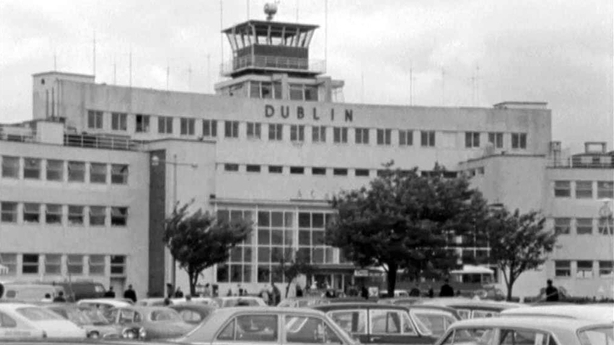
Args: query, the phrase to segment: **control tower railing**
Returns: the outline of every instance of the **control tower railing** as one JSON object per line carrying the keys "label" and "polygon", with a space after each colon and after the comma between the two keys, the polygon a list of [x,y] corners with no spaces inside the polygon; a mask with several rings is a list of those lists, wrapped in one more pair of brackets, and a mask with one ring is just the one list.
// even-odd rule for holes
{"label": "control tower railing", "polygon": [[326,65],[324,60],[316,60],[301,58],[255,55],[246,55],[248,56],[237,57],[230,61],[223,63],[220,70],[220,75],[227,77],[242,70],[255,69],[277,71],[293,72],[321,74],[326,72]]}

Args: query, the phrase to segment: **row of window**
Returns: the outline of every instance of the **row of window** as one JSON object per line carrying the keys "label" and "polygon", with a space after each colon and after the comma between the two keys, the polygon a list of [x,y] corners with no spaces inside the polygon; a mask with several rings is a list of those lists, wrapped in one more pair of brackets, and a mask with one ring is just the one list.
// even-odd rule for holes
{"label": "row of window", "polygon": [[594,225],[597,224],[598,234],[605,235],[610,235],[614,234],[614,223],[613,219],[601,218],[594,219],[592,218],[575,218],[575,219],[563,217],[554,218],[554,225],[556,234],[567,235],[572,234],[572,228],[574,228],[574,233],[577,235],[590,235],[594,234]]}
{"label": "row of window", "polygon": [[554,196],[560,198],[574,197],[580,199],[592,199],[596,197],[598,199],[610,199],[614,198],[614,181],[554,181]]}
{"label": "row of window", "polygon": [[[408,129],[386,129],[354,128],[354,140],[355,144],[369,145],[372,141],[372,131],[375,130],[374,142],[378,145],[388,146],[393,145],[393,130],[396,134],[397,139],[395,143],[399,146],[408,146],[419,145],[414,143],[414,130]],[[306,142],[306,127],[311,127],[311,143],[325,143],[331,139],[327,138],[328,126],[317,126],[273,124],[264,124],[268,129],[267,139],[271,141],[284,141],[284,126],[290,126],[290,140],[294,142]],[[179,135],[196,136],[196,121],[202,121],[202,136],[206,138],[216,138],[218,134],[218,121],[209,119],[179,118]],[[465,132],[465,148],[480,148],[485,141],[491,144],[496,148],[504,148],[504,132],[483,133],[479,132]],[[244,127],[247,139],[263,139],[263,123],[247,122]],[[104,112],[89,110],[88,115],[88,127],[92,129],[103,129]],[[136,114],[135,119],[135,132],[140,133],[150,133],[150,115]],[[347,144],[350,127],[332,127],[332,143]],[[174,117],[158,116],[158,134],[173,134]],[[510,148],[515,149],[527,149],[527,133],[510,133]],[[240,121],[224,121],[224,138],[239,138],[239,129],[242,125]],[[420,147],[436,147],[436,131],[419,131]],[[127,113],[112,113],[112,130],[127,131],[126,123]],[[448,143],[444,146],[453,147],[456,143]]]}
{"label": "row of window", "polygon": [[13,253],[2,253],[0,256],[0,264],[8,268],[7,275],[46,275],[79,275],[102,276],[106,274],[108,266],[112,276],[126,276],[126,256],[118,255],[101,255],[93,254],[89,255],[73,254],[47,254],[25,253],[21,254]]}
{"label": "row of window", "polygon": [[85,225],[102,227],[107,226],[126,227],[128,222],[128,207],[122,207],[92,206],[31,203],[20,203],[16,202],[2,201],[0,204],[0,223],[37,224],[79,226]]}
{"label": "row of window", "polygon": [[128,183],[128,165],[122,164],[111,164],[92,162],[87,163],[80,161],[68,161],[27,157],[1,156],[1,177],[6,178],[53,181],[64,182],[79,182],[83,183],[87,182],[97,184],[116,184],[120,185]]}
{"label": "row of window", "polygon": [[[593,278],[598,276],[601,277],[614,277],[613,265],[614,261],[600,261],[580,260],[576,261],[566,260],[555,260],[555,277],[571,277],[574,273],[576,278],[583,279]],[[572,270],[572,266],[575,266],[575,272]],[[571,264],[575,262],[575,265]]]}

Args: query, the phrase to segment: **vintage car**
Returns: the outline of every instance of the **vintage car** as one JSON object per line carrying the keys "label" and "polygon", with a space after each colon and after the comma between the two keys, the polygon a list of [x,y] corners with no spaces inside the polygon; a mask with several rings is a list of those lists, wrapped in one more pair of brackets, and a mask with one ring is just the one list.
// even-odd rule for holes
{"label": "vintage car", "polygon": [[418,328],[426,325],[426,329],[422,331],[425,334],[429,332],[438,337],[444,334],[447,329],[455,322],[462,320],[460,316],[456,310],[450,307],[429,305],[402,305],[408,309],[411,319],[416,320],[416,324]]}
{"label": "vintage car", "polygon": [[558,317],[607,322],[614,322],[614,306],[610,304],[594,304],[592,305],[564,305],[538,306],[527,308],[515,308],[502,311],[500,315],[502,317],[515,317],[524,316],[533,318],[542,317],[550,318],[554,317]]}
{"label": "vintage car", "polygon": [[306,308],[248,307],[223,308],[217,309],[195,329],[185,336],[176,340],[179,343],[218,344],[226,344],[236,342],[248,344],[252,343],[267,344],[325,344],[358,345],[353,339],[329,318],[321,312]]}
{"label": "vintage car", "polygon": [[329,304],[335,300],[320,297],[316,296],[310,296],[308,297],[293,297],[287,298],[281,301],[278,305],[278,307],[292,307],[296,308],[305,307],[309,307],[322,304]]}
{"label": "vintage car", "polygon": [[218,308],[210,305],[201,304],[196,302],[188,302],[182,303],[174,304],[168,307],[178,312],[182,319],[186,322],[193,325],[198,324],[202,321],[215,310]]}
{"label": "vintage car", "polygon": [[460,298],[430,298],[428,299],[423,299],[415,303],[417,304],[432,305],[437,305],[450,307],[456,309],[462,319],[466,319],[498,316],[502,310],[524,307],[528,307],[527,305],[518,303],[503,302],[487,301],[474,299]]}
{"label": "vintage car", "polygon": [[386,298],[378,300],[377,303],[384,304],[407,305],[411,305],[416,303],[422,299],[419,297],[399,297],[397,298]]}
{"label": "vintage car", "polygon": [[1,303],[0,308],[0,338],[4,335],[11,338],[22,337],[37,337],[41,334],[41,338],[82,339],[86,339],[86,331],[80,328],[72,322],[63,318],[59,315],[47,309],[33,305],[17,303]]}
{"label": "vintage car", "polygon": [[229,296],[225,297],[215,297],[214,300],[219,307],[222,308],[240,306],[267,306],[267,305],[262,298],[253,296]]}
{"label": "vintage car", "polygon": [[493,318],[482,318],[460,321],[452,325],[447,331],[435,344],[440,345],[488,345],[492,344],[529,345],[608,345],[614,343],[613,332],[613,324],[584,320],[557,318],[500,317]]}
{"label": "vintage car", "polygon": [[[89,307],[79,306],[74,304],[64,303],[54,303],[52,304],[40,305],[54,312],[85,330],[88,338],[107,338],[105,339],[118,338],[121,336],[121,332],[110,324],[102,315],[99,310],[92,308],[89,310],[85,310]],[[92,318],[95,317],[98,312],[98,318]]]}
{"label": "vintage car", "polygon": [[214,298],[208,297],[193,297],[188,301],[187,297],[177,298],[171,298],[169,299],[165,298],[160,297],[156,298],[148,298],[142,299],[136,302],[135,305],[140,306],[162,306],[178,304],[188,302],[192,302],[199,303],[205,305],[211,305],[217,308],[217,303]]}
{"label": "vintage car", "polygon": [[94,307],[104,312],[105,310],[113,308],[123,307],[127,307],[133,305],[131,300],[122,299],[104,298],[98,299],[83,299],[77,302],[77,305],[81,306],[85,306]]}
{"label": "vintage car", "polygon": [[[176,338],[184,335],[193,329],[195,326],[186,323],[176,311],[166,307],[152,307],[131,306],[127,307],[113,308],[105,311],[105,317],[110,320],[113,324],[120,325],[124,328],[126,334],[122,334],[124,338],[137,338],[141,340],[164,339]],[[130,332],[135,329],[139,330],[138,338],[136,335],[130,337]]]}
{"label": "vintage car", "polygon": [[361,344],[389,344],[393,343],[414,344],[431,344],[438,339],[418,318],[412,319],[406,306],[402,306],[362,302],[364,303],[345,303],[314,306],[313,309],[319,310],[325,313],[343,329],[359,340]]}

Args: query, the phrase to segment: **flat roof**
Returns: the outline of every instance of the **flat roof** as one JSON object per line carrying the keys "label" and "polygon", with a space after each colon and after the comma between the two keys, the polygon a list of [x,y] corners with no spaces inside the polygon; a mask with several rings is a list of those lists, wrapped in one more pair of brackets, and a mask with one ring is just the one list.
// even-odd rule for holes
{"label": "flat roof", "polygon": [[48,71],[46,72],[41,72],[33,74],[31,75],[34,77],[46,75],[50,75],[52,74],[69,76],[82,77],[94,78],[95,76],[96,75],[88,74],[84,74],[67,72],[53,71]]}
{"label": "flat roof", "polygon": [[[298,29],[303,32],[315,30],[319,27],[318,25],[271,21],[257,20],[248,20],[248,21],[241,23],[235,25],[226,29],[222,30],[222,33],[230,34],[234,32],[238,32],[250,30],[255,26],[257,35],[262,36],[269,34],[268,30],[270,27],[271,31],[270,34],[275,37],[281,37],[284,28]],[[284,35],[289,36],[294,35],[297,31],[287,31]]]}

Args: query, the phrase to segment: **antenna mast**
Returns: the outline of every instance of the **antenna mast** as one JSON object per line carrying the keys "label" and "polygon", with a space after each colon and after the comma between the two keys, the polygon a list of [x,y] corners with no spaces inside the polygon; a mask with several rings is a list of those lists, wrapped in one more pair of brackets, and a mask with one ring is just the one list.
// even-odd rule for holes
{"label": "antenna mast", "polygon": [[96,33],[94,29],[93,36],[93,73],[94,79],[96,76]]}

